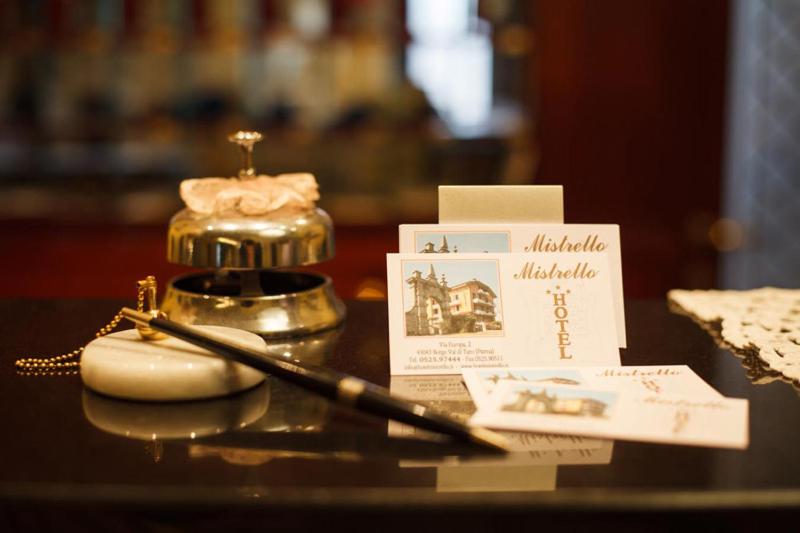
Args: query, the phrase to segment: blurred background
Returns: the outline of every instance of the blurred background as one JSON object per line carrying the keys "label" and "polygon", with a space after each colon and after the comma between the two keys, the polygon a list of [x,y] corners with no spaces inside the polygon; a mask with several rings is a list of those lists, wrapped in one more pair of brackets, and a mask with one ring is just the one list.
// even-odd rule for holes
{"label": "blurred background", "polygon": [[659,298],[670,288],[797,286],[800,279],[799,209],[800,169],[800,6],[789,0],[313,0],[0,0],[0,296],[130,297],[135,280],[151,273],[164,280],[187,269],[165,263],[166,224],[181,205],[177,187],[187,177],[234,175],[239,167],[239,152],[225,141],[227,134],[240,128],[261,130],[267,139],[255,148],[256,168],[265,173],[312,171],[321,185],[322,205],[336,222],[337,258],[316,268],[330,274],[343,297],[376,297],[385,290],[385,253],[397,249],[397,223],[436,222],[436,187],[441,184],[563,184],[566,222],[621,224],[626,296]]}

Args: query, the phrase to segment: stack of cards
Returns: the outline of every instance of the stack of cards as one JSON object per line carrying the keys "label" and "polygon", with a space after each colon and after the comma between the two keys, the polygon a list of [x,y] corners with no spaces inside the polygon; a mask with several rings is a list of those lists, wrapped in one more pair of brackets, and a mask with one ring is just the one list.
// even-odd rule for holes
{"label": "stack of cards", "polygon": [[476,425],[515,431],[527,431],[653,442],[744,449],[748,444],[748,400],[724,398],[686,366],[629,366],[624,367],[599,367],[565,368],[529,367],[464,370],[463,377],[478,409],[470,421]]}
{"label": "stack of cards", "polygon": [[645,367],[620,367],[619,349],[626,345],[619,229],[616,225],[527,224],[400,225],[400,253],[387,255],[391,374],[396,375],[462,374],[477,408],[471,423],[503,430],[707,446],[743,448],[748,444],[748,401],[724,398],[685,366]]}
{"label": "stack of cards", "polygon": [[531,365],[535,364],[555,366],[616,365],[620,363],[618,347],[625,347],[625,335],[619,236],[617,225],[507,224],[499,225],[400,225],[400,254],[387,254],[391,368],[393,375],[454,374],[466,368]]}
{"label": "stack of cards", "polygon": [[[502,432],[509,442],[510,453],[502,456],[470,457],[463,461],[459,456],[451,456],[446,459],[403,461],[401,466],[429,466],[433,464],[495,465],[500,466],[576,464],[608,464],[611,460],[614,441],[570,435],[559,435],[525,432]],[[427,404],[465,422],[476,412],[476,405],[466,387],[460,374],[437,376],[395,376],[391,378],[390,389],[393,394]],[[425,438],[426,431],[389,420],[388,427],[389,435],[400,437]]]}

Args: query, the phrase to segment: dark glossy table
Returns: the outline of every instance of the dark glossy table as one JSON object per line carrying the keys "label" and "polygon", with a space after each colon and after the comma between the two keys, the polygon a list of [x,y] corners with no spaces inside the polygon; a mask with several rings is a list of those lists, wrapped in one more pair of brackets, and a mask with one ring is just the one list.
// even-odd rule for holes
{"label": "dark glossy table", "polygon": [[[758,386],[750,382],[739,358],[717,347],[709,336],[687,318],[670,313],[663,301],[634,301],[627,304],[629,348],[623,351],[623,365],[687,364],[725,396],[749,398],[751,443],[746,452],[616,441],[609,464],[549,465],[477,467],[468,464],[435,466],[454,452],[445,444],[387,438],[387,422],[344,410],[283,383],[269,381],[261,389],[201,406],[191,403],[170,406],[171,412],[104,398],[84,390],[78,376],[33,377],[16,375],[13,365],[15,356],[60,352],[81,344],[126,301],[0,300],[3,334],[0,380],[3,434],[0,476],[1,526],[59,529],[66,525],[134,530],[177,525],[199,530],[257,524],[280,528],[336,526],[359,530],[441,530],[547,526],[556,529],[590,525],[665,531],[684,521],[715,527],[780,525],[785,520],[797,521],[800,507],[800,399],[793,385],[778,381]],[[308,357],[388,387],[389,381],[386,302],[348,302],[349,319],[326,355],[316,344]],[[130,438],[116,433],[132,420],[140,433],[151,424],[199,425],[195,438]],[[517,474],[543,477],[523,490],[502,484],[510,468]],[[485,476],[492,488],[475,491],[475,477]],[[245,428],[227,431],[244,420]],[[207,410],[211,423],[201,420]]]}

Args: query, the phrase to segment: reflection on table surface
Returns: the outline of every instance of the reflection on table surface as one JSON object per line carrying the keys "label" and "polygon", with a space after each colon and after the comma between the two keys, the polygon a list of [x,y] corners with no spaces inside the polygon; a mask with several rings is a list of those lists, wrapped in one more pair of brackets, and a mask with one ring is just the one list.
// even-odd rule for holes
{"label": "reflection on table surface", "polygon": [[289,339],[279,339],[265,338],[268,350],[272,353],[288,359],[310,365],[323,366],[335,347],[338,340],[343,330],[342,326],[332,329],[301,337]]}
{"label": "reflection on table surface", "polygon": [[486,452],[433,435],[422,438],[397,438],[374,432],[337,429],[325,430],[332,405],[325,399],[274,378],[268,378],[265,382],[251,390],[232,396],[207,400],[167,403],[137,402],[111,398],[83,389],[83,410],[87,420],[98,429],[115,436],[147,442],[145,449],[157,462],[164,459],[164,443],[186,445],[189,457],[199,459],[213,457],[241,466],[257,466],[273,459],[326,459],[349,461],[363,461],[372,458],[409,458],[420,461],[441,461],[455,453],[470,457],[483,457]]}
{"label": "reflection on table surface", "polygon": [[[629,346],[621,358],[628,365],[687,364],[722,394],[750,400],[751,445],[745,452],[704,448],[532,435],[520,436],[511,455],[502,458],[474,453],[379,418],[364,416],[274,379],[244,394],[211,401],[157,406],[109,399],[85,392],[78,376],[38,378],[15,375],[12,364],[0,365],[0,379],[5,401],[0,403],[0,414],[7,432],[0,451],[6,460],[0,472],[0,488],[6,494],[18,494],[23,488],[44,498],[68,496],[83,501],[105,497],[110,486],[126,488],[124,494],[148,502],[178,490],[183,498],[236,498],[241,494],[269,494],[273,501],[308,502],[315,494],[329,502],[341,499],[397,502],[399,497],[430,501],[451,497],[470,498],[469,491],[482,490],[481,502],[509,502],[522,491],[527,506],[551,497],[581,505],[587,489],[622,502],[645,494],[690,491],[709,505],[732,494],[771,502],[768,491],[781,490],[784,499],[796,493],[800,503],[800,463],[794,460],[800,444],[800,404],[794,390],[781,384],[754,386],[742,373],[737,359],[719,352],[713,341],[687,318],[670,313],[663,302],[627,302]],[[348,302],[348,321],[336,343],[324,357],[324,364],[465,417],[474,409],[460,380],[439,377],[390,380],[385,302]],[[24,303],[0,301],[0,316],[5,326],[6,362],[21,354],[49,353],[80,342],[86,325],[101,322],[121,306],[117,301],[41,301]],[[32,323],[49,324],[48,335],[31,336]],[[671,506],[680,504],[679,500],[662,500]]]}
{"label": "reflection on table surface", "polygon": [[[387,437],[369,433],[324,432],[330,406],[326,400],[276,379],[271,378],[255,388],[233,396],[201,401],[165,403],[137,402],[111,398],[83,389],[83,410],[87,420],[98,429],[117,436],[147,442],[145,452],[157,462],[164,460],[164,441],[183,444],[189,457],[197,460],[216,458],[233,465],[256,467],[276,459],[325,459],[353,462],[378,457],[397,459],[401,468],[436,468],[436,491],[494,491],[555,490],[557,464],[608,464],[611,460],[613,442],[577,437],[516,433],[507,433],[513,444],[513,452],[507,455],[481,454],[479,450],[456,446],[434,434],[389,421]],[[475,408],[459,376],[433,376],[407,377],[397,376],[392,379],[391,388],[394,393],[428,404],[466,420]]]}
{"label": "reflection on table surface", "polygon": [[268,380],[254,388],[237,395],[208,400],[180,402],[139,402],[116,399],[95,393],[85,388],[83,392],[83,412],[90,423],[101,430],[116,435],[141,440],[194,439],[247,427],[264,416],[270,405],[270,386]]}
{"label": "reflection on table surface", "polygon": [[[448,492],[538,491],[543,490],[556,490],[557,465],[606,464],[611,463],[614,441],[580,437],[529,433],[503,432],[511,444],[511,453],[498,457],[464,457],[450,455],[440,460],[401,460],[400,467],[407,468],[435,467],[437,472],[437,491]],[[465,421],[475,412],[476,408],[460,375],[444,375],[440,376],[391,376],[390,387],[392,393],[421,402],[451,414]],[[428,433],[400,423],[388,421],[388,434],[409,437],[425,437]]]}

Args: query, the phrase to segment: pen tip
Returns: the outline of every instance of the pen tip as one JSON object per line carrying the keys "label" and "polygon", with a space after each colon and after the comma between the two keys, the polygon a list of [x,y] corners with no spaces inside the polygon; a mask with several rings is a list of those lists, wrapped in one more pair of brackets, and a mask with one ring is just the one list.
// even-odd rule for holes
{"label": "pen tip", "polygon": [[484,428],[478,427],[470,429],[470,435],[473,441],[474,442],[499,451],[508,452],[510,451],[508,441],[506,438],[499,434]]}

